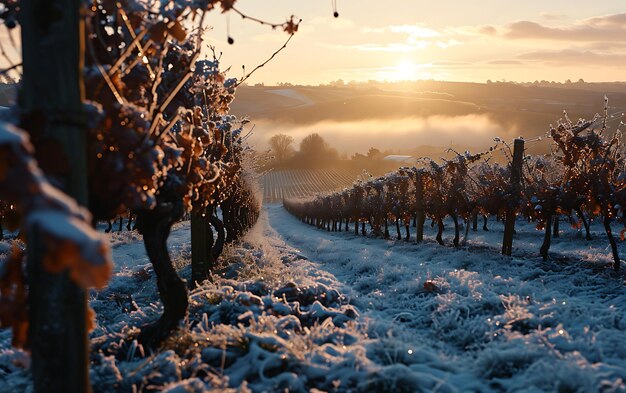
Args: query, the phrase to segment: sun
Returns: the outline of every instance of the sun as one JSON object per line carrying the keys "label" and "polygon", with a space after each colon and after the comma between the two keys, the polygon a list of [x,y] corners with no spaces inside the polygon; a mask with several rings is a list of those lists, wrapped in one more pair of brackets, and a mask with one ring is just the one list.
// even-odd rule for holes
{"label": "sun", "polygon": [[416,79],[418,68],[417,66],[409,61],[403,61],[396,65],[393,69],[392,73],[393,75],[393,79],[401,81],[411,80]]}
{"label": "sun", "polygon": [[383,81],[396,82],[411,81],[415,81],[419,79],[427,79],[432,78],[431,73],[427,71],[430,66],[427,64],[416,64],[408,59],[402,59],[394,65],[390,65],[383,67],[377,72],[375,74],[375,79]]}

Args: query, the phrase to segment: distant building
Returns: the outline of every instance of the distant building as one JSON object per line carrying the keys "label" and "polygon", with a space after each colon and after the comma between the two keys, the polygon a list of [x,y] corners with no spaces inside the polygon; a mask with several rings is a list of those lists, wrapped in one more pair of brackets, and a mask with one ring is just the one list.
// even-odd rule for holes
{"label": "distant building", "polygon": [[412,163],[415,161],[415,157],[407,155],[388,155],[383,158],[383,160],[387,161],[391,161],[401,163]]}

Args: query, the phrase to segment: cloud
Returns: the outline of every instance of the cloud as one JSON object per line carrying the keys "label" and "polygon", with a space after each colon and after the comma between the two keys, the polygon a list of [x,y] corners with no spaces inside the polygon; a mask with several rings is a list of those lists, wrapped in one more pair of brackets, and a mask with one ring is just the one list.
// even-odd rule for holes
{"label": "cloud", "polygon": [[622,52],[622,51],[626,50],[626,42],[592,42],[590,43],[586,43],[580,47],[582,47],[587,50],[602,51],[618,51]]}
{"label": "cloud", "polygon": [[493,65],[522,65],[525,63],[524,62],[517,60],[490,60],[492,61],[487,61],[486,64]]}
{"label": "cloud", "polygon": [[[405,23],[404,25],[391,25],[383,27],[365,27],[361,29],[361,34],[367,34],[378,35],[381,42],[376,43],[371,40],[366,43],[350,45],[326,45],[334,48],[343,50],[348,49],[369,52],[388,52],[405,53],[417,51],[432,47],[444,49],[454,46],[460,45],[463,43],[449,32],[436,30],[425,26],[421,24],[410,25]],[[404,39],[398,40],[397,35],[404,36]]]}
{"label": "cloud", "polygon": [[421,41],[419,42],[414,42],[410,44],[404,43],[398,43],[376,44],[371,43],[369,44],[362,44],[345,46],[341,45],[335,45],[333,46],[342,49],[352,49],[361,51],[372,52],[399,52],[403,53],[412,52],[416,50],[423,49],[431,46],[432,42],[428,41]]}
{"label": "cloud", "polygon": [[608,54],[591,51],[571,49],[566,49],[557,51],[537,51],[522,54],[518,56],[522,60],[539,61],[549,65],[560,66],[569,66],[574,65],[579,66],[590,65],[613,66],[622,66],[626,60],[626,54]]}
{"label": "cloud", "polygon": [[415,37],[426,38],[439,37],[441,33],[433,29],[427,27],[421,24],[410,25],[408,24],[401,25],[391,25],[383,27],[365,27],[361,29],[362,33],[368,34],[375,33],[373,34],[394,33],[400,33]]}
{"label": "cloud", "polygon": [[462,44],[463,43],[454,39],[442,40],[421,40],[409,38],[403,42],[380,43],[373,43],[350,45],[323,45],[325,46],[343,50],[348,49],[369,52],[384,52],[407,53],[425,49],[434,46],[443,49]]}
{"label": "cloud", "polygon": [[479,39],[483,39],[487,37],[499,37],[503,31],[503,26],[485,25],[464,25],[462,26],[449,26],[442,30],[447,36],[454,37],[465,42],[478,38]]}
{"label": "cloud", "polygon": [[626,13],[622,13],[585,19],[566,26],[554,27],[548,26],[532,21],[520,21],[508,25],[504,37],[512,39],[550,40],[588,42],[607,41],[623,41],[626,34]]}
{"label": "cloud", "polygon": [[497,29],[493,26],[489,25],[485,25],[483,26],[479,26],[475,29],[480,33],[486,35],[496,35],[497,33]]}
{"label": "cloud", "polygon": [[[433,49],[444,49],[459,46],[457,50],[449,50],[442,60],[449,56],[452,61],[432,61],[421,65],[431,72],[443,72],[465,67],[489,70],[499,67],[511,69],[537,65],[586,67],[591,66],[621,66],[626,59],[626,12],[572,21],[567,20],[567,16],[558,14],[542,14],[543,21],[524,20],[501,25],[470,25],[434,27],[426,24],[402,24],[377,27],[365,27],[360,30],[363,35],[362,41],[342,44],[330,44],[334,49],[367,52],[396,53],[410,53],[423,50],[433,54],[437,53]],[[534,46],[529,51],[529,41]],[[481,58],[476,57],[478,53],[482,53]]]}
{"label": "cloud", "polygon": [[624,29],[626,24],[626,13],[616,14],[608,15],[587,19],[587,23],[592,26],[601,27],[616,27]]}

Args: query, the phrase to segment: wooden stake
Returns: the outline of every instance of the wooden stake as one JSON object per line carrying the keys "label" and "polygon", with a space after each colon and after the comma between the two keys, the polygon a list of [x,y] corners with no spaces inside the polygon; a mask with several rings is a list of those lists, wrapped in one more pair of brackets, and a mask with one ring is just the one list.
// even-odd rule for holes
{"label": "wooden stake", "polygon": [[[40,165],[50,180],[83,206],[87,205],[86,121],[83,109],[84,90],[83,82],[84,31],[81,10],[83,2],[79,0],[52,0],[46,1],[22,0],[20,15],[23,63],[23,78],[18,100],[21,113],[21,127],[30,133]],[[44,268],[43,261],[46,256],[46,246],[36,227],[28,236],[29,310],[29,336],[31,351],[34,392],[82,393],[91,391],[89,384],[86,319],[87,298],[86,291],[76,285],[66,272],[54,275]]]}
{"label": "wooden stake", "polygon": [[509,207],[506,212],[505,225],[502,248],[502,254],[509,256],[512,254],[512,245],[515,222],[517,202],[519,198],[519,194],[521,187],[520,183],[521,179],[524,148],[524,139],[515,139],[514,143],[513,160],[511,170],[511,177],[510,181],[511,191],[511,199],[514,205],[510,206]]}
{"label": "wooden stake", "polygon": [[416,190],[416,201],[417,205],[416,220],[416,242],[423,242],[423,231],[425,220],[425,215],[423,201],[423,181],[421,173],[417,173]]}
{"label": "wooden stake", "polygon": [[191,218],[191,250],[192,256],[191,260],[192,276],[192,281],[191,285],[194,289],[197,284],[202,282],[207,279],[208,267],[208,257],[209,250],[207,246],[208,233],[207,232],[207,221],[206,213],[192,213]]}

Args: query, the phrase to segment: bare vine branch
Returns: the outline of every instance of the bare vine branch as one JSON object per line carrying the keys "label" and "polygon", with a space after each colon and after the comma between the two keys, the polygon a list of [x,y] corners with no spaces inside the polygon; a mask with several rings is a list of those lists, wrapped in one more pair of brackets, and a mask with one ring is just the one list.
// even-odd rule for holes
{"label": "bare vine branch", "polygon": [[235,84],[235,88],[239,86],[252,76],[257,70],[263,67],[271,61],[282,51],[286,48],[288,44],[291,40],[293,38],[294,34],[290,34],[288,38],[281,47],[272,54],[267,60],[260,64],[256,66],[253,70],[248,73],[240,80]]}

